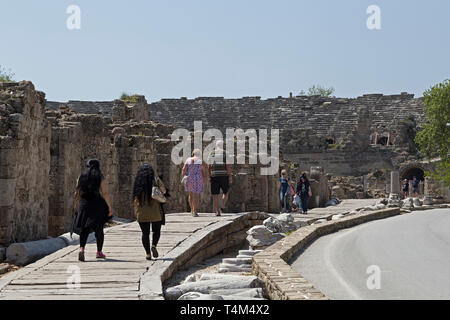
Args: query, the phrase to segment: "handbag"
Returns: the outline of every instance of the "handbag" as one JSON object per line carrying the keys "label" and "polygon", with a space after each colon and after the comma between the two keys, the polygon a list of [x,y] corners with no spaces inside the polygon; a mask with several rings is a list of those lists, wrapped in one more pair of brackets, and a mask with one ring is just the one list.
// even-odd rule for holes
{"label": "handbag", "polygon": [[[166,198],[158,186],[153,186],[152,189],[152,198],[161,203],[166,203]],[[156,177],[155,178],[155,182],[157,182]]]}
{"label": "handbag", "polygon": [[299,195],[295,194],[294,197],[293,204],[299,206],[300,204],[300,199]]}
{"label": "handbag", "polygon": [[186,184],[187,183],[188,175],[188,171],[190,170],[187,170],[181,181],[182,184]]}

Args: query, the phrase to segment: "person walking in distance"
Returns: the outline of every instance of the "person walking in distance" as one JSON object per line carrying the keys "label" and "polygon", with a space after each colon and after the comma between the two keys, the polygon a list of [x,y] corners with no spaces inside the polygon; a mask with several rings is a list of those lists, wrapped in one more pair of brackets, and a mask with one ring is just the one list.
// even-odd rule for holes
{"label": "person walking in distance", "polygon": [[290,177],[288,177],[287,172],[286,170],[282,170],[280,179],[278,183],[278,192],[280,199],[281,209],[281,213],[290,212],[290,206],[289,201],[290,197],[291,185]]}
{"label": "person walking in distance", "polygon": [[185,190],[189,195],[189,203],[191,211],[191,216],[197,217],[198,215],[197,211],[201,194],[203,193],[204,187],[206,185],[207,173],[206,167],[205,163],[201,160],[201,152],[199,149],[195,149],[192,153],[192,157],[187,159],[184,166],[182,170],[182,176],[187,175],[185,186]]}
{"label": "person walking in distance", "polygon": [[303,173],[298,182],[297,185],[296,193],[299,195],[300,199],[300,207],[301,211],[303,214],[307,214],[308,206],[308,198],[312,196],[312,192],[309,181],[307,178],[305,173]]}
{"label": "person walking in distance", "polygon": [[419,183],[420,181],[415,177],[417,176],[414,176],[412,182],[412,196],[414,197],[418,197],[419,189]]}
{"label": "person walking in distance", "polygon": [[[216,147],[209,155],[207,160],[210,179],[211,189],[216,216],[220,216],[222,212],[224,212],[226,204],[228,197],[229,188],[232,183],[232,175],[230,165],[226,163],[226,155],[223,149],[223,141],[219,139],[216,143]],[[222,200],[222,206],[220,207],[219,203],[219,199],[220,189],[223,193]]]}
{"label": "person walking in distance", "polygon": [[408,197],[409,193],[409,183],[408,179],[405,179],[403,180],[402,189],[405,200]]}
{"label": "person walking in distance", "polygon": [[102,251],[104,240],[104,231],[103,233],[104,224],[112,217],[112,213],[109,196],[106,187],[106,180],[100,169],[100,162],[96,159],[90,159],[87,163],[85,170],[81,174],[78,179],[75,194],[75,210],[76,214],[72,226],[72,232],[78,230],[80,237],[79,261],[85,261],[85,248],[89,234],[94,230],[96,239],[97,249],[96,258],[106,258]]}
{"label": "person walking in distance", "polygon": [[[159,178],[150,164],[145,163],[139,167],[139,168],[134,181],[133,191],[134,213],[142,232],[141,240],[146,253],[146,259],[151,261],[152,255],[156,259],[159,255],[156,247],[160,239],[161,227],[164,222],[164,218],[160,202],[152,198],[152,190],[154,186],[158,186],[162,193],[166,194],[167,191],[163,183]],[[150,226],[153,232],[152,239],[152,245],[150,248]]]}

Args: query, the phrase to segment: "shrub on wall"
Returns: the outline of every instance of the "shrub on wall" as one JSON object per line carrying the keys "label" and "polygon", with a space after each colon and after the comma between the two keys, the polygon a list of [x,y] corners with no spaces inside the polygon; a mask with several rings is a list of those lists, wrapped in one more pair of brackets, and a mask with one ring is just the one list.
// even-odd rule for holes
{"label": "shrub on wall", "polygon": [[0,82],[9,82],[14,81],[13,79],[14,73],[12,73],[10,69],[8,70],[0,65]]}

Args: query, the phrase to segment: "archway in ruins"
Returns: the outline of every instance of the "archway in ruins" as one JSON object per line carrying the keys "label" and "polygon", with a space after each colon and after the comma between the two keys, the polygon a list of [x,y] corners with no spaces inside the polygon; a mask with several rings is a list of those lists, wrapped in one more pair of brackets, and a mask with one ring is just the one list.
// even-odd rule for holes
{"label": "archway in ruins", "polygon": [[424,181],[424,172],[423,168],[416,166],[412,166],[407,168],[406,168],[402,171],[400,176],[401,178],[401,180],[407,179],[408,180],[413,180],[414,175],[419,181]]}
{"label": "archway in ruins", "polygon": [[[388,140],[390,139],[386,136],[382,136],[377,139],[377,144],[385,146],[388,145]],[[389,145],[392,145],[392,143],[393,142],[389,141]]]}
{"label": "archway in ruins", "polygon": [[335,142],[336,141],[332,138],[327,138],[326,140],[327,144],[334,144]]}

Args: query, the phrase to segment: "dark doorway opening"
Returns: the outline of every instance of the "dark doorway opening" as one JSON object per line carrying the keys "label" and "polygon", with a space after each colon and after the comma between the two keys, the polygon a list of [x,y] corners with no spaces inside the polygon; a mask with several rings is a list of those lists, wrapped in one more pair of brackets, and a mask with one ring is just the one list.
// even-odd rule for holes
{"label": "dark doorway opening", "polygon": [[326,140],[327,144],[334,144],[335,143],[333,139],[331,138],[327,138]]}
{"label": "dark doorway opening", "polygon": [[388,142],[388,137],[380,137],[379,139],[378,137],[377,144],[386,146]]}
{"label": "dark doorway opening", "polygon": [[412,167],[407,169],[402,172],[401,177],[402,180],[407,179],[409,182],[409,180],[413,180],[414,175],[418,181],[424,181],[424,170],[419,167]]}

